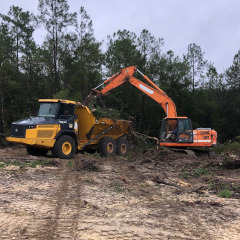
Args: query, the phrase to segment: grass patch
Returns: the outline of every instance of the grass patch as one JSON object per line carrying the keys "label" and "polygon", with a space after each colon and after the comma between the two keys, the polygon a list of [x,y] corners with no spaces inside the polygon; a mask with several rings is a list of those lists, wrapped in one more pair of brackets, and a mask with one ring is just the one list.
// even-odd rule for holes
{"label": "grass patch", "polygon": [[199,168],[194,169],[190,171],[184,170],[186,171],[182,172],[181,176],[185,179],[188,179],[192,177],[194,178],[198,178],[205,175],[209,175],[213,176],[215,174],[211,171],[210,171],[203,167],[199,167]]}
{"label": "grass patch", "polygon": [[96,152],[92,153],[84,152],[84,155],[87,156],[91,157],[98,158],[98,159],[102,157],[101,156],[100,153]]}
{"label": "grass patch", "polygon": [[68,161],[67,166],[67,167],[72,168],[74,166],[74,162],[72,161]]}
{"label": "grass patch", "polygon": [[34,168],[36,168],[36,166],[47,166],[52,165],[50,163],[50,159],[45,159],[47,160],[35,160],[31,161],[29,167]]}
{"label": "grass patch", "polygon": [[225,189],[223,190],[222,190],[216,195],[223,198],[231,198],[233,194],[233,190],[232,192],[230,189]]}
{"label": "grass patch", "polygon": [[212,175],[213,177],[213,172],[210,171],[203,167],[199,167],[201,168],[194,169],[192,172],[193,177],[197,178],[202,176],[205,175]]}
{"label": "grass patch", "polygon": [[86,177],[85,182],[91,185],[95,185],[97,183],[93,180],[95,179],[87,178]]}
{"label": "grass patch", "polygon": [[115,192],[119,193],[123,193],[125,190],[125,188],[119,183],[112,183],[110,186]]}
{"label": "grass patch", "polygon": [[55,161],[50,159],[45,159],[41,160],[37,159],[30,159],[26,161],[24,160],[18,160],[10,161],[6,161],[0,164],[0,168],[4,168],[8,166],[17,166],[21,168],[25,167],[36,168],[38,166],[55,166],[57,165]]}
{"label": "grass patch", "polygon": [[132,162],[133,161],[133,157],[132,159],[131,155],[127,155],[125,159],[127,163],[128,162]]}
{"label": "grass patch", "polygon": [[2,162],[0,165],[0,168],[4,168],[5,166],[4,162],[3,164]]}
{"label": "grass patch", "polygon": [[182,178],[186,179],[187,181],[191,176],[190,172],[185,170],[186,171],[184,171],[180,174]]}
{"label": "grass patch", "polygon": [[209,189],[215,193],[218,197],[226,198],[237,197],[239,193],[240,187],[240,185],[239,185],[223,182],[217,179],[216,179],[208,182],[209,185]]}

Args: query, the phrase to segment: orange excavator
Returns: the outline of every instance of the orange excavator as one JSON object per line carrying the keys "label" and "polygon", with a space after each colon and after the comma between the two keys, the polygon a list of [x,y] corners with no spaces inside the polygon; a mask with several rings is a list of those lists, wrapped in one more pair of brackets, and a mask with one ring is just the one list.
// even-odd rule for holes
{"label": "orange excavator", "polygon": [[[192,123],[190,119],[186,117],[181,117],[177,116],[176,106],[172,100],[168,97],[166,93],[162,90],[155,84],[146,76],[142,73],[134,66],[130,66],[121,70],[121,71],[114,75],[92,90],[91,94],[95,94],[97,98],[98,97],[106,95],[112,90],[125,83],[128,82],[146,94],[161,105],[165,112],[166,116],[163,120],[161,126],[160,137],[159,141],[161,146],[172,147],[210,147],[217,144],[217,132],[210,128],[198,128],[195,130],[192,129]],[[133,76],[136,72],[140,73],[143,77],[151,86],[141,81]],[[96,90],[103,85],[105,86],[100,90]]]}

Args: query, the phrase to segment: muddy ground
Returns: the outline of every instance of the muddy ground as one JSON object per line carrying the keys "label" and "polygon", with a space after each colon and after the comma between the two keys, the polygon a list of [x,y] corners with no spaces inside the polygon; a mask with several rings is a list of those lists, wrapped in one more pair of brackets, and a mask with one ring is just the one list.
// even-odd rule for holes
{"label": "muddy ground", "polygon": [[46,157],[33,157],[27,155],[24,148],[5,148],[0,150],[0,239],[77,239],[81,240],[128,239],[208,239],[240,239],[240,162],[239,157],[234,155],[209,157],[208,155],[199,153],[195,157],[192,152],[186,153],[174,152],[166,149],[158,150],[150,150],[143,153],[132,153],[126,158],[117,157],[109,158],[101,158],[97,155],[79,154],[72,160],[66,160],[54,159],[50,156]]}

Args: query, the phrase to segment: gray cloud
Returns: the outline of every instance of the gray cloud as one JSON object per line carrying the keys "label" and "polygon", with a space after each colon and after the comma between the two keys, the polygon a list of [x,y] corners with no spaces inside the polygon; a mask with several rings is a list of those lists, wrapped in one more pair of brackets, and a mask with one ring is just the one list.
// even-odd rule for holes
{"label": "gray cloud", "polygon": [[[80,6],[84,6],[93,21],[93,26],[97,40],[106,40],[106,36],[120,29],[126,29],[139,34],[143,29],[147,29],[157,38],[163,37],[165,42],[164,51],[173,50],[175,54],[181,56],[186,53],[188,44],[193,43],[200,45],[205,54],[205,59],[214,63],[220,73],[231,65],[234,56],[240,48],[240,36],[239,17],[240,1],[232,0],[199,0],[197,1],[189,0],[102,0],[69,0],[70,12],[79,11]],[[37,9],[38,1],[20,0],[9,0],[1,3],[1,13],[7,13],[11,5],[19,6],[26,10],[37,13]],[[36,35],[38,43],[43,40],[44,34],[41,30]]]}

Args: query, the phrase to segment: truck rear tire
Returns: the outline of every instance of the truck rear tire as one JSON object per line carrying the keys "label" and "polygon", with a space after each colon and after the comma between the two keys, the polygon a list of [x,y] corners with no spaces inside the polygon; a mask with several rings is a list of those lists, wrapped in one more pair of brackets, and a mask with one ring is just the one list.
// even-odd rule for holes
{"label": "truck rear tire", "polygon": [[29,155],[36,156],[45,156],[47,154],[48,150],[49,149],[41,149],[30,146],[26,146],[26,149]]}
{"label": "truck rear tire", "polygon": [[54,146],[52,150],[53,154],[53,156],[58,158],[65,159],[69,159],[73,157],[73,156],[76,152],[76,147],[74,139],[71,136],[67,135],[63,135],[56,141]]}
{"label": "truck rear tire", "polygon": [[117,145],[116,153],[121,156],[125,157],[127,155],[129,148],[129,144],[127,140],[128,139],[122,138],[120,138],[116,140],[116,147]]}
{"label": "truck rear tire", "polygon": [[104,137],[99,141],[98,146],[98,151],[103,157],[110,156],[114,155],[116,152],[116,142],[113,138],[109,137]]}

